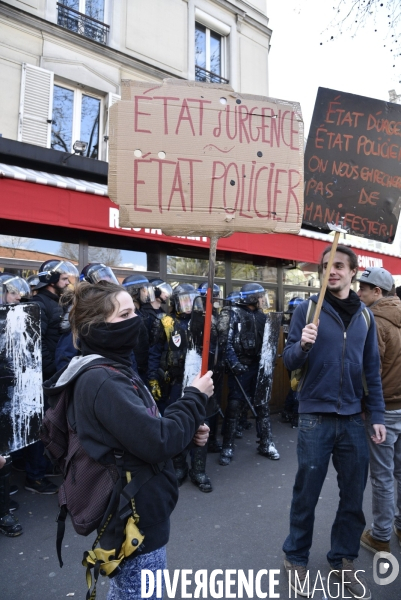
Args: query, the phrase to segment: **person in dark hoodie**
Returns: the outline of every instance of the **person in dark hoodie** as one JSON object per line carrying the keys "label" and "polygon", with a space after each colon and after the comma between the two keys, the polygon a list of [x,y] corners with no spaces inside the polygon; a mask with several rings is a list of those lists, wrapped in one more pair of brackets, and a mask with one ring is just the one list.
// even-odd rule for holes
{"label": "person in dark hoodie", "polygon": [[[169,538],[169,517],[177,501],[178,489],[171,458],[180,452],[193,440],[195,444],[204,445],[207,441],[208,427],[203,425],[208,401],[214,391],[211,371],[202,377],[198,376],[184,391],[184,395],[165,411],[164,416],[160,417],[157,407],[150,393],[137,374],[132,370],[130,356],[141,320],[137,317],[132,297],[119,286],[106,282],[93,285],[84,282],[78,285],[70,314],[70,320],[74,338],[79,338],[82,356],[73,358],[66,370],[57,374],[43,385],[45,393],[50,399],[68,385],[74,384],[73,399],[77,431],[82,446],[93,459],[106,464],[113,460],[113,450],[123,450],[124,471],[131,471],[133,478],[140,467],[158,466],[157,473],[144,483],[135,496],[136,511],[140,517],[139,526],[145,537],[143,547],[139,547],[122,565],[121,570],[111,581],[108,600],[131,600],[141,597],[141,569],[149,569],[153,571],[166,568],[165,547]],[[102,537],[102,548],[116,548],[116,519],[108,525]]]}

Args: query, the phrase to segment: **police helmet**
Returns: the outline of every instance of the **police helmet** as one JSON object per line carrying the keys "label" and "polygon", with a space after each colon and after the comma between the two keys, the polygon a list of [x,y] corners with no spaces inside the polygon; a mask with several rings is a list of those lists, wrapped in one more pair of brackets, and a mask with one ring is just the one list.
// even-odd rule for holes
{"label": "police helmet", "polygon": [[156,299],[160,299],[164,305],[172,295],[173,291],[170,285],[162,279],[158,278],[148,280],[153,285],[153,289],[154,293]]}
{"label": "police helmet", "polygon": [[51,259],[43,263],[38,272],[39,282],[36,286],[37,289],[58,283],[61,274],[67,274],[69,277],[71,283],[72,283],[79,278],[79,273],[75,266],[70,261],[64,260]]}
{"label": "police helmet", "polygon": [[2,273],[0,276],[0,304],[4,305],[19,302],[23,298],[29,298],[31,291],[29,285],[26,280],[21,277],[14,274]]}
{"label": "police helmet", "polygon": [[239,296],[237,303],[243,305],[251,305],[258,306],[261,308],[269,307],[269,303],[266,290],[263,287],[263,286],[257,283],[248,283],[243,285],[240,291]]}
{"label": "police helmet", "polygon": [[230,292],[224,300],[224,305],[227,306],[233,306],[239,300],[240,296],[240,292],[237,291],[233,292],[235,291],[231,292]]}
{"label": "police helmet", "polygon": [[111,268],[107,266],[102,263],[90,263],[82,269],[79,280],[88,282],[92,284],[96,284],[100,281],[108,281],[118,285],[119,283]]}
{"label": "police helmet", "polygon": [[286,313],[293,313],[298,305],[302,303],[304,301],[299,297],[292,297],[288,303],[288,307]]}
{"label": "police helmet", "polygon": [[[205,297],[207,293],[209,286],[208,282],[204,282],[199,286],[197,290],[199,294],[203,297]],[[218,285],[217,284],[213,284],[213,298],[219,298],[220,296],[220,289]]]}
{"label": "police helmet", "polygon": [[38,275],[30,275],[26,280],[30,287],[31,291],[35,291],[37,288],[36,286],[40,283]]}
{"label": "police helmet", "polygon": [[172,296],[172,301],[174,309],[177,314],[190,314],[192,311],[193,305],[196,298],[199,298],[199,294],[195,287],[190,284],[184,283],[183,284],[179,284],[174,288]]}
{"label": "police helmet", "polygon": [[122,284],[125,289],[131,296],[133,300],[141,304],[152,302],[155,300],[155,295],[153,289],[153,285],[149,281],[144,275],[135,274],[127,277],[123,280]]}

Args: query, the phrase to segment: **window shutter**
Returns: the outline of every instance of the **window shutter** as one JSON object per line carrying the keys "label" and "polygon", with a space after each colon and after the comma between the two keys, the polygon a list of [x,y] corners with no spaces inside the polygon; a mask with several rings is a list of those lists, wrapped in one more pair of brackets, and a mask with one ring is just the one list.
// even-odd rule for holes
{"label": "window shutter", "polygon": [[112,105],[116,102],[120,100],[121,100],[121,96],[117,95],[118,94],[109,93],[108,96],[107,116],[106,123],[106,130],[105,134],[106,138],[106,146],[105,159],[108,163],[109,157],[109,144],[108,140],[109,132],[109,110]]}
{"label": "window shutter", "polygon": [[53,72],[26,63],[22,63],[21,93],[18,140],[24,142],[44,147],[50,147],[53,92],[53,80],[54,76]]}

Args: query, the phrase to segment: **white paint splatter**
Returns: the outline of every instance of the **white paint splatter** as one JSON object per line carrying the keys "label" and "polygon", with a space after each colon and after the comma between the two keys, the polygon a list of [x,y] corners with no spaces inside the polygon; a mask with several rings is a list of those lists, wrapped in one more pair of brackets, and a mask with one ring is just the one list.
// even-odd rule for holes
{"label": "white paint splatter", "polygon": [[27,309],[22,304],[8,307],[2,344],[14,376],[14,387],[9,388],[10,408],[10,414],[13,430],[13,438],[10,445],[10,451],[18,449],[32,442],[29,438],[31,419],[36,416],[43,417],[42,363],[40,335],[33,326],[32,318]]}
{"label": "white paint splatter", "polygon": [[183,382],[183,391],[186,386],[190,385],[196,376],[201,371],[202,359],[201,355],[197,351],[193,348],[188,350],[186,355],[184,375]]}
{"label": "white paint splatter", "polygon": [[268,317],[265,324],[264,333],[261,354],[258,374],[264,375],[266,377],[272,375],[274,366],[273,362],[274,362],[276,350],[276,346],[271,344],[270,340],[271,330],[271,322]]}

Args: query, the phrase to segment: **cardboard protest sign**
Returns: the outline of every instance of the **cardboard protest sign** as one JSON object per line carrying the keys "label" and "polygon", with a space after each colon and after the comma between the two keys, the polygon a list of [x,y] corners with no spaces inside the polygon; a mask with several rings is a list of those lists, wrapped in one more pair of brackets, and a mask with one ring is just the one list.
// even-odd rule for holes
{"label": "cardboard protest sign", "polygon": [[37,440],[43,412],[41,335],[40,326],[40,308],[38,304],[0,305],[0,453],[6,453],[20,449]]}
{"label": "cardboard protest sign", "polygon": [[258,96],[236,93],[228,86],[176,80],[165,80],[158,84],[130,81],[123,82],[123,99],[110,109],[109,148],[109,197],[120,206],[120,226],[160,228],[166,234],[224,236],[236,231],[265,233],[272,232],[299,233],[303,210],[303,123],[299,104]]}
{"label": "cardboard protest sign", "polygon": [[395,104],[319,87],[305,157],[305,199],[303,225],[326,229],[328,221],[338,224],[344,217],[343,225],[351,234],[392,244],[396,231],[401,202],[401,106]]}

